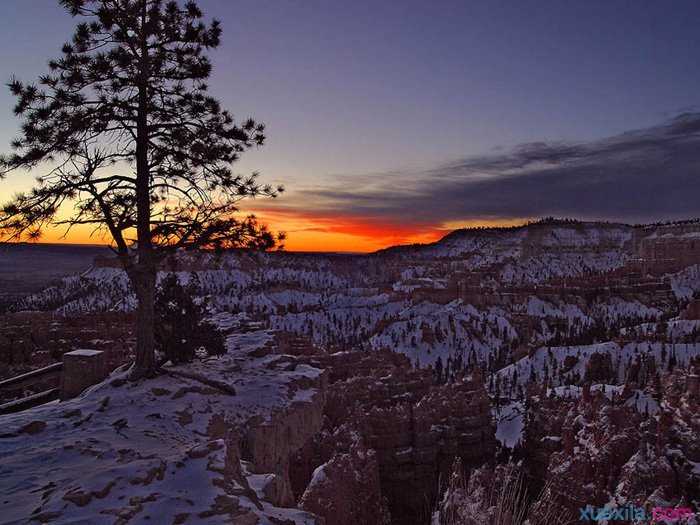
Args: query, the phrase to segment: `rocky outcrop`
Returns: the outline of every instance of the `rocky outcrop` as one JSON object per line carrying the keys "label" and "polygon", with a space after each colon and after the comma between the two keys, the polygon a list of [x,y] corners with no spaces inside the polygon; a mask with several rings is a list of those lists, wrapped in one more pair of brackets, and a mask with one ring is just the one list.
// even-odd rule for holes
{"label": "rocky outcrop", "polygon": [[[479,376],[462,378],[453,383],[435,384],[432,370],[414,370],[406,357],[389,351],[368,352],[346,352],[318,358],[330,369],[330,383],[327,391],[324,430],[315,440],[296,455],[292,465],[292,483],[297,493],[309,484],[301,498],[305,505],[312,505],[332,492],[349,493],[359,490],[345,474],[354,468],[367,473],[376,462],[379,484],[369,483],[369,487],[378,489],[372,500],[379,501],[386,497],[392,523],[403,524],[424,523],[429,517],[432,506],[438,495],[440,479],[448,479],[453,459],[460,456],[467,467],[476,466],[493,457],[495,442],[488,398]],[[359,462],[356,442],[360,442],[372,453]],[[325,477],[319,488],[314,488],[315,480],[322,472]],[[372,476],[366,473],[363,488]],[[334,503],[334,508],[341,508],[340,503]],[[312,472],[311,466],[322,468]]]}
{"label": "rocky outcrop", "polygon": [[325,518],[327,522],[336,525],[389,525],[390,519],[386,503],[382,495],[377,458],[375,452],[366,448],[356,434],[355,439],[347,452],[339,452],[333,455],[331,459],[314,470],[312,477],[300,501],[300,508]]}
{"label": "rocky outcrop", "polygon": [[611,383],[615,381],[615,377],[612,360],[610,353],[605,353],[595,352],[589,356],[585,370],[584,381],[591,383]]}
{"label": "rocky outcrop", "polygon": [[164,365],[163,373],[149,380],[127,381],[127,371],[120,371],[76,398],[24,412],[2,416],[0,446],[3,456],[3,480],[7,480],[5,519],[12,522],[99,523],[220,523],[253,524],[263,523],[324,525],[323,519],[298,509],[289,483],[288,458],[322,428],[324,372],[288,357],[284,359],[261,350],[274,341],[272,333],[260,331],[230,334],[227,340],[228,351],[224,356],[177,366]]}
{"label": "rocky outcrop", "polygon": [[557,496],[557,502],[573,513],[585,506],[601,507],[613,501],[649,508],[655,506],[696,506],[700,501],[700,479],[696,466],[700,457],[697,433],[700,429],[699,400],[693,393],[696,370],[676,370],[642,391],[628,384],[618,393],[604,395],[601,391],[583,387],[580,398],[534,397],[529,400],[530,406],[537,406],[537,411],[531,411],[526,426],[524,449],[519,452],[534,486],[547,484]]}
{"label": "rocky outcrop", "polygon": [[276,506],[294,506],[295,500],[290,479],[289,465],[290,458],[321,430],[324,404],[324,388],[325,380],[320,380],[318,389],[311,397],[310,402],[294,403],[284,410],[273,414],[267,421],[256,416],[247,423],[245,437],[243,441],[243,458],[251,462],[254,473],[273,473],[276,477],[273,491]]}

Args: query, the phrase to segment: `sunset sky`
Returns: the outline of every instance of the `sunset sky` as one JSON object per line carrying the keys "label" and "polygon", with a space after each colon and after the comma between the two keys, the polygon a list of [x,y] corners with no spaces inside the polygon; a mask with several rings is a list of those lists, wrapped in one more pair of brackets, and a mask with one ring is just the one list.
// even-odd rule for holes
{"label": "sunset sky", "polygon": [[[236,169],[243,173],[258,170],[263,181],[283,185],[288,189],[278,200],[247,202],[244,210],[257,212],[274,229],[288,232],[287,250],[371,251],[394,244],[434,241],[455,227],[485,224],[509,224],[547,215],[635,222],[700,216],[700,30],[700,3],[693,1],[466,2],[462,1],[290,1],[236,2],[229,0],[199,0],[206,15],[223,21],[223,44],[211,54],[215,67],[210,89],[238,118],[252,116],[268,125],[268,143],[244,156]],[[0,71],[4,79],[35,80],[71,33],[75,22],[52,0],[2,0]],[[0,150],[7,151],[20,122],[12,115],[13,99],[6,90],[0,91]],[[0,202],[31,186],[32,175],[13,175],[0,183]],[[83,229],[67,235],[63,242],[94,242]],[[44,241],[57,241],[59,232],[48,232]]]}

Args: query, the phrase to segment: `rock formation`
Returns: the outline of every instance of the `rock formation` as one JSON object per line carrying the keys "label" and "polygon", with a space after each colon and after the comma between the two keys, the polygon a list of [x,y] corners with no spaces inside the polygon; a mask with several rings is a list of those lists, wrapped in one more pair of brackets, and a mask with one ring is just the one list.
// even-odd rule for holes
{"label": "rock formation", "polygon": [[[364,493],[376,485],[373,470],[377,469],[380,493],[373,498],[372,513],[381,516],[383,511],[379,502],[386,500],[393,524],[425,523],[438,496],[440,483],[448,479],[454,459],[459,456],[467,467],[478,466],[493,456],[495,441],[488,396],[478,376],[470,376],[449,384],[436,384],[431,370],[415,370],[405,357],[387,350],[374,352],[345,352],[316,358],[331,370],[323,432],[295,458],[291,470],[296,472],[296,490],[311,483],[302,496],[303,507],[323,515],[318,506],[319,498],[327,498],[333,484],[338,483],[334,490],[345,494],[347,477],[342,473],[352,469],[363,469],[365,486],[353,489]],[[318,489],[314,480],[322,473],[326,477]],[[326,465],[317,470],[311,473],[309,465]],[[366,449],[371,453],[362,452],[363,461],[357,461],[358,452]],[[329,515],[339,519],[338,514],[329,510]]]}

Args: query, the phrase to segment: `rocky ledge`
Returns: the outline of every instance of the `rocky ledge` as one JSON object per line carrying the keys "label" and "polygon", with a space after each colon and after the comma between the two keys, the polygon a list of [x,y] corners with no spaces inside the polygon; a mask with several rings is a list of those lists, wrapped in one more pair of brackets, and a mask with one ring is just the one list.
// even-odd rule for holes
{"label": "rocky ledge", "polygon": [[181,366],[166,366],[162,375],[147,381],[129,382],[123,369],[73,400],[50,404],[0,419],[0,477],[3,481],[2,512],[7,523],[41,522],[46,523],[164,523],[309,524],[358,525],[425,523],[455,457],[460,457],[466,466],[477,466],[493,456],[495,441],[489,401],[479,375],[462,377],[450,384],[437,384],[430,370],[414,369],[406,357],[389,351],[326,353],[307,343],[265,330],[240,331],[230,317],[220,316],[217,323],[229,332],[226,355]]}

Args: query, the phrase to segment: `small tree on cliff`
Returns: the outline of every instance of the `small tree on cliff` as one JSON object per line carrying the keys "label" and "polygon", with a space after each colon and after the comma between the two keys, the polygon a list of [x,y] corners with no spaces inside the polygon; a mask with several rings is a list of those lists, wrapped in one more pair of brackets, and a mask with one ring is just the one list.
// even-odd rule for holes
{"label": "small tree on cliff", "polygon": [[185,363],[193,360],[197,349],[203,349],[209,355],[220,355],[225,353],[225,340],[223,334],[210,322],[206,318],[206,303],[195,298],[199,290],[199,282],[197,274],[193,274],[189,282],[183,286],[175,274],[171,273],[160,281],[155,300],[155,340],[156,346],[172,363]]}
{"label": "small tree on cliff", "polygon": [[73,17],[82,18],[70,43],[64,44],[61,57],[49,63],[49,72],[32,85],[13,79],[8,86],[17,99],[15,113],[23,120],[19,137],[13,142],[14,153],[1,159],[0,173],[46,166],[33,191],[18,195],[0,211],[0,229],[8,239],[38,238],[44,228],[51,225],[89,225],[109,232],[114,248],[130,278],[138,300],[135,378],[154,373],[154,295],[158,261],[166,252],[178,248],[272,247],[277,239],[252,217],[236,218],[237,204],[242,197],[275,196],[279,190],[258,183],[256,176],[233,175],[231,165],[247,148],[264,143],[264,126],[250,119],[237,123],[206,90],[212,66],[204,52],[219,45],[221,29],[217,20],[205,25],[196,2],[149,0],[60,0]]}

